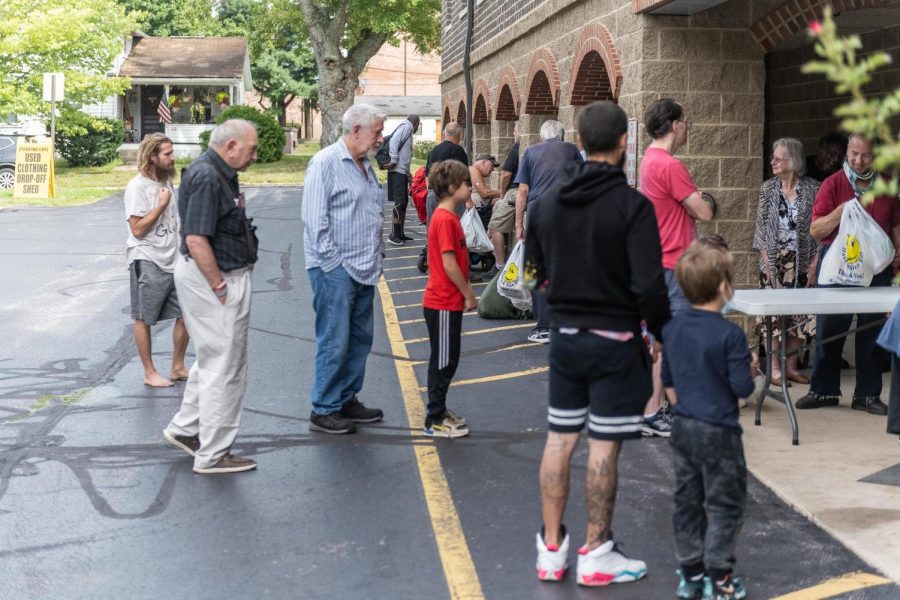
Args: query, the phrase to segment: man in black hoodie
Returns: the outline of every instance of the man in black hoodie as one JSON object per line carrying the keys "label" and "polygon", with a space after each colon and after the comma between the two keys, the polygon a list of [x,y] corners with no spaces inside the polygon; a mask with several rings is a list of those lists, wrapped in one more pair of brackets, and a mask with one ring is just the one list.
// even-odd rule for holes
{"label": "man in black hoodie", "polygon": [[[646,563],[626,558],[616,549],[610,529],[617,486],[617,461],[622,440],[641,438],[644,405],[651,392],[651,361],[659,360],[662,327],[670,317],[667,289],[661,265],[661,248],[653,205],[641,194],[629,186],[621,166],[626,144],[627,115],[612,102],[597,102],[586,107],[578,117],[577,131],[588,158],[556,192],[556,197],[535,207],[537,214],[528,220],[525,281],[544,284],[551,309],[549,431],[540,469],[543,527],[536,540],[538,578],[558,581],[567,570],[568,535],[561,521],[568,495],[570,461],[586,423],[589,430],[589,454],[586,485],[588,522],[586,543],[578,552],[577,583],[590,586],[633,581],[646,575]],[[642,339],[640,325],[642,318],[657,340],[650,354]]]}

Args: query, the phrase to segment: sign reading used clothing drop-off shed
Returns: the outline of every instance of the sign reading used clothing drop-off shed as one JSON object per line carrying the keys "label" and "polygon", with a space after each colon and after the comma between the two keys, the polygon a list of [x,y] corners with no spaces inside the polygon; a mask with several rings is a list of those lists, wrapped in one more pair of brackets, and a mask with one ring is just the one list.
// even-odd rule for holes
{"label": "sign reading used clothing drop-off shed", "polygon": [[53,148],[51,143],[25,143],[21,142],[17,145],[14,189],[13,194],[14,198],[37,198],[48,199],[54,197],[54,175]]}

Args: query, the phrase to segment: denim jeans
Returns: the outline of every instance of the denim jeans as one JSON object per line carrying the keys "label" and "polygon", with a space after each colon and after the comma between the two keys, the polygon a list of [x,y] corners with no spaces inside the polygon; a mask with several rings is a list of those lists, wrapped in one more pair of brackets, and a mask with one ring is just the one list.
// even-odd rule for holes
{"label": "denim jeans", "polygon": [[676,415],[670,439],[676,480],[673,520],[677,558],[682,565],[693,565],[703,562],[710,571],[723,574],[731,571],[735,562],[734,556],[737,537],[742,525],[747,493],[747,472],[740,432],[731,429]]}
{"label": "denim jeans", "polygon": [[667,286],[670,305],[670,310],[673,317],[678,313],[685,311],[691,308],[690,302],[688,301],[678,283],[674,270],[664,269],[664,276]]}
{"label": "denim jeans", "polygon": [[373,315],[374,286],[360,284],[353,278],[340,266],[327,273],[318,267],[307,269],[313,292],[313,307],[316,315],[315,324],[316,344],[315,373],[312,391],[312,409],[314,413],[324,415],[336,412],[362,389],[365,373],[366,361],[372,345],[374,324]]}
{"label": "denim jeans", "polygon": [[[845,337],[824,344],[820,341],[833,336],[846,333],[851,327],[853,314],[842,314],[838,315],[816,315],[816,339],[817,347],[811,381],[810,393],[816,396],[840,397],[841,360]],[[885,359],[884,350],[875,345],[880,329],[875,327],[856,333],[855,347],[856,382],[853,399],[879,398],[882,391],[882,368]],[[892,279],[892,269],[890,266],[873,278],[870,287],[889,287]],[[882,319],[884,314],[857,314],[857,328]],[[819,259],[816,274],[817,278],[828,247],[824,247]],[[847,287],[838,285],[818,287]]]}

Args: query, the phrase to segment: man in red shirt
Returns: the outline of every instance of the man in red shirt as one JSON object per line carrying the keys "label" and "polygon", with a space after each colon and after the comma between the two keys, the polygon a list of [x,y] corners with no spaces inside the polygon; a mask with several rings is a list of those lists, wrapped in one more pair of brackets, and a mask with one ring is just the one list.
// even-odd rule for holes
{"label": "man in red shirt", "polygon": [[446,408],[446,395],[459,361],[461,328],[463,311],[475,309],[477,302],[468,278],[469,256],[462,227],[455,208],[469,201],[472,190],[469,168],[461,162],[452,159],[442,161],[433,167],[428,175],[429,188],[435,192],[438,202],[427,228],[428,235],[427,246],[428,251],[429,277],[423,297],[423,310],[431,346],[427,380],[428,396],[427,412],[423,431],[426,436],[452,438],[468,435],[469,431],[465,420]]}
{"label": "man in red shirt", "polygon": [[[851,199],[860,197],[871,185],[874,180],[872,143],[862,135],[854,134],[849,139],[846,159],[842,168],[824,180],[817,194],[813,207],[810,235],[821,242],[823,246],[817,265],[817,277],[825,254],[836,238],[844,204]],[[876,345],[878,327],[856,332],[855,350],[856,384],[851,404],[852,409],[865,411],[877,415],[887,415],[887,408],[880,398],[882,387],[882,366],[884,362],[884,351]],[[841,357],[845,338],[822,344],[816,355],[809,394],[796,401],[797,409],[808,409],[838,405],[841,397],[840,382]],[[870,286],[890,287],[894,268],[900,267],[900,199],[881,195],[864,208],[891,238],[897,251],[892,265],[874,277]],[[821,340],[848,333],[853,314],[842,315],[817,315],[816,328],[817,343],[821,345]],[[857,314],[857,327],[861,328],[880,319],[878,314]],[[827,287],[844,287],[836,285]]]}
{"label": "man in red shirt", "polygon": [[[679,257],[696,237],[696,221],[707,222],[712,219],[712,208],[703,199],[684,164],[672,155],[687,143],[690,126],[684,107],[671,98],[663,98],[652,103],[645,112],[645,130],[653,140],[645,152],[640,165],[640,191],[653,203],[662,249],[662,263],[669,296],[672,316],[692,308],[675,278],[675,266]],[[664,394],[658,363],[653,370],[653,393],[645,408],[644,434],[668,437],[671,430],[671,418],[662,405]]]}

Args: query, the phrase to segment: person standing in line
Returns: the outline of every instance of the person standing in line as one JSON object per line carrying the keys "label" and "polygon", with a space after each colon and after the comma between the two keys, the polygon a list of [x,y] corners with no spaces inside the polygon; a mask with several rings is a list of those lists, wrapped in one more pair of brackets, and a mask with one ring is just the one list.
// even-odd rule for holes
{"label": "person standing in line", "polygon": [[676,268],[679,283],[692,307],[676,314],[663,330],[666,342],[663,354],[662,379],[676,413],[670,438],[676,482],[674,500],[673,524],[680,579],[675,597],[686,600],[713,598],[720,600],[740,600],[748,595],[740,579],[732,577],[735,547],[746,504],[747,473],[741,438],[738,398],[749,396],[754,390],[751,355],[744,332],[720,313],[733,295],[733,259],[729,251],[695,241],[679,258]]}
{"label": "person standing in line", "polygon": [[[452,122],[446,124],[443,130],[443,140],[433,148],[428,154],[425,166],[426,176],[430,174],[430,170],[441,161],[452,159],[468,165],[468,156],[464,148],[460,145],[462,133],[462,128],[458,123]],[[426,223],[430,221],[431,216],[438,205],[438,199],[433,190],[429,189],[426,202],[427,212]],[[462,216],[465,209],[473,207],[471,200],[464,205],[456,207],[457,216]]]}
{"label": "person standing in line", "polygon": [[[663,98],[652,103],[645,112],[645,130],[652,139],[640,163],[640,190],[653,204],[658,225],[662,251],[662,263],[669,292],[670,305],[673,315],[691,306],[679,287],[674,271],[677,260],[696,236],[696,222],[709,222],[713,216],[711,207],[702,197],[685,165],[673,155],[687,144],[690,125],[684,107],[670,98]],[[671,430],[671,416],[664,402],[665,398],[658,367],[654,369],[654,392],[650,397],[645,408],[644,434],[667,437]]]}
{"label": "person standing in line", "polygon": [[[525,279],[528,284],[546,280],[551,317],[548,433],[540,468],[543,527],[536,537],[538,579],[560,581],[568,568],[569,536],[562,521],[568,498],[572,457],[587,424],[589,440],[586,491],[588,520],[585,544],[578,550],[577,583],[588,587],[633,581],[646,575],[646,563],[625,557],[615,544],[610,530],[617,489],[619,452],[623,440],[641,438],[642,410],[651,389],[650,362],[658,360],[663,338],[662,327],[669,318],[668,297],[661,264],[661,251],[653,207],[645,197],[629,186],[621,164],[626,149],[627,115],[618,105],[604,100],[584,107],[577,120],[578,134],[588,154],[588,162],[577,165],[574,175],[532,208],[525,240]],[[640,335],[642,319],[656,339],[650,354]]]}
{"label": "person standing in line", "polygon": [[513,143],[502,166],[500,181],[500,196],[493,206],[491,218],[488,227],[488,233],[492,241],[497,270],[502,269],[506,263],[505,241],[504,236],[515,231],[515,209],[518,186],[514,181],[519,165],[520,136],[518,123],[516,123],[513,130]]}
{"label": "person standing in line", "polygon": [[[518,186],[517,191],[515,213],[515,231],[517,240],[525,239],[525,212],[532,209],[543,197],[551,197],[561,184],[568,178],[578,165],[583,163],[579,150],[575,145],[564,141],[565,128],[558,120],[548,120],[543,123],[540,130],[541,142],[526,149],[519,164],[519,168],[514,180]],[[550,342],[550,316],[546,298],[541,282],[532,294],[532,309],[537,324],[528,336],[528,341],[545,344]]]}
{"label": "person standing in line", "polygon": [[256,468],[256,461],[230,453],[239,427],[247,380],[247,350],[251,303],[251,269],[256,260],[257,244],[254,229],[246,217],[244,196],[239,187],[238,174],[257,160],[258,138],[255,125],[245,120],[231,119],[217,126],[210,135],[208,150],[193,161],[183,173],[179,196],[182,245],[175,271],[175,280],[187,327],[194,341],[196,360],[190,371],[180,409],[162,433],[169,442],[194,457],[194,473],[215,474],[247,471]]}
{"label": "person standing in line", "polygon": [[821,183],[828,177],[840,170],[845,159],[848,143],[847,137],[838,132],[831,132],[819,138],[816,155],[806,156],[806,175]]}
{"label": "person standing in line", "polygon": [[[125,210],[128,229],[126,256],[129,263],[131,307],[131,315],[134,320],[134,337],[144,371],[144,384],[153,387],[172,387],[173,381],[186,380],[188,375],[184,360],[189,338],[182,316],[174,280],[174,274],[178,243],[178,220],[176,203],[172,201],[174,194],[175,159],[172,141],[162,133],[153,133],[144,138],[138,149],[138,174],[128,183],[124,195]],[[173,352],[170,379],[165,378],[156,370],[152,356],[151,327],[159,321],[175,318],[173,332]]]}
{"label": "person standing in line", "polygon": [[388,239],[391,244],[399,246],[413,239],[404,234],[405,218],[409,200],[410,175],[410,166],[412,158],[414,141],[413,136],[419,127],[420,121],[418,115],[410,114],[407,119],[400,123],[392,134],[389,145],[390,163],[384,167],[388,172],[387,188],[388,192],[388,201],[393,204],[392,231]]}
{"label": "person standing in line", "polygon": [[475,309],[477,302],[468,278],[469,256],[461,223],[455,211],[456,206],[463,205],[468,201],[472,190],[470,168],[458,161],[452,159],[439,162],[429,173],[429,186],[439,198],[439,203],[428,229],[428,248],[429,276],[423,299],[423,310],[431,347],[428,370],[428,405],[423,431],[427,437],[457,438],[468,435],[467,421],[446,407],[446,396],[459,362],[461,329],[463,312]]}
{"label": "person standing in line", "polygon": [[343,137],[312,156],[305,178],[302,209],[305,261],[312,288],[316,339],[315,373],[311,401],[310,430],[333,434],[348,434],[356,431],[356,423],[371,423],[383,419],[382,410],[366,407],[357,397],[363,386],[367,358],[372,346],[374,331],[373,303],[375,286],[381,276],[384,245],[382,237],[382,214],[383,192],[367,154],[380,148],[385,115],[369,104],[358,104],[349,108],[342,117]]}
{"label": "person standing in line", "polygon": [[[760,289],[806,288],[815,286],[819,244],[809,233],[813,204],[820,185],[817,181],[804,175],[803,143],[793,138],[782,138],[774,142],[770,164],[774,176],[760,187],[753,248],[759,252],[759,285]],[[815,335],[815,315],[792,315],[790,319],[790,332],[782,332],[773,325],[772,356],[768,359],[772,385],[782,386],[782,375],[778,353],[781,343],[786,343],[789,350],[795,351],[805,342],[812,341]],[[809,384],[811,380],[798,369],[798,356],[795,352],[787,358],[787,379],[802,384]],[[759,317],[757,321],[757,333],[762,340],[766,340],[766,319]]]}

